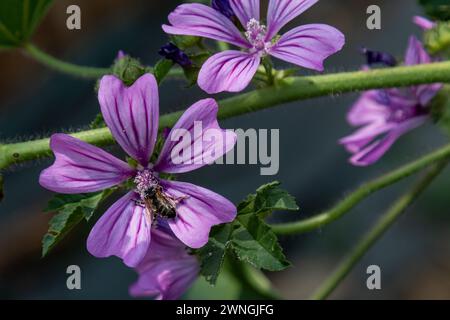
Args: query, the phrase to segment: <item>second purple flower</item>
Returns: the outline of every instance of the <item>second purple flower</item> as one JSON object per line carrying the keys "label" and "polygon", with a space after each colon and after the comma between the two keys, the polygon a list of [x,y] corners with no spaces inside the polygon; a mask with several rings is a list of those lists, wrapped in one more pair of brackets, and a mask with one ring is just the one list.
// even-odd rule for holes
{"label": "second purple flower", "polygon": [[255,74],[263,57],[267,55],[307,68],[319,71],[323,71],[323,62],[326,58],[340,50],[346,41],[343,34],[333,27],[322,24],[310,24],[297,27],[278,37],[279,31],[288,23],[315,4],[319,0],[270,0],[267,15],[267,26],[263,24],[260,15],[260,0],[229,0],[229,5],[245,31],[241,33],[230,17],[229,10],[224,12],[202,4],[183,4],[177,7],[169,16],[170,25],[163,25],[164,31],[170,34],[198,36],[229,43],[243,49],[243,51],[229,50],[213,55],[203,65],[198,76],[198,85],[205,91],[210,94],[226,91],[231,92],[238,92],[246,88]]}

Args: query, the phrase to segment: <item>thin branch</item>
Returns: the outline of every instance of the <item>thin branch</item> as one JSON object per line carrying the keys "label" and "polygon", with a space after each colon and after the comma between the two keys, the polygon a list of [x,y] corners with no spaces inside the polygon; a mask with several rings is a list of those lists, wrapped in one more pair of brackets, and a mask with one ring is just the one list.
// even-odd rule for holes
{"label": "thin branch", "polygon": [[394,223],[401,215],[431,183],[447,165],[448,160],[439,163],[434,166],[414,187],[399,198],[385,214],[381,216],[379,220],[370,231],[366,234],[337,268],[334,273],[330,275],[311,297],[312,299],[317,300],[326,299],[343,280],[366,253],[376,242]]}
{"label": "thin branch", "polygon": [[[102,68],[82,66],[66,62],[58,59],[48,54],[29,42],[23,46],[23,51],[30,57],[53,70],[66,74],[73,76],[90,79],[97,79],[101,77],[106,74],[111,73],[111,68]],[[169,71],[168,77],[183,77],[183,71],[179,68],[174,68]]]}
{"label": "thin branch", "polygon": [[450,144],[449,144],[415,161],[401,167],[370,182],[364,184],[336,205],[331,209],[321,214],[316,215],[310,218],[296,222],[272,225],[272,228],[275,233],[283,235],[298,234],[314,230],[330,223],[341,217],[370,195],[379,190],[389,186],[437,162],[450,158]]}

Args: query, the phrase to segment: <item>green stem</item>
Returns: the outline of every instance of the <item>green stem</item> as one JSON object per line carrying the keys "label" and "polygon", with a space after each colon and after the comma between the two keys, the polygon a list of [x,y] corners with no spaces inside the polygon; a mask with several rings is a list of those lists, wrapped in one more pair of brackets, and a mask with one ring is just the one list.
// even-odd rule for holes
{"label": "green stem", "polygon": [[272,225],[272,228],[275,233],[284,235],[304,233],[321,227],[332,222],[341,217],[370,195],[379,190],[395,183],[400,180],[405,178],[439,161],[449,159],[450,157],[450,144],[449,144],[415,161],[401,167],[370,182],[364,184],[336,205],[331,209],[321,214],[316,215],[310,218],[296,222]]}
{"label": "green stem", "polygon": [[326,299],[348,274],[352,269],[365,254],[376,242],[393,224],[401,215],[417,198],[430,184],[446,166],[448,162],[447,160],[437,164],[410,190],[400,197],[384,215],[383,214],[371,230],[366,234],[337,268],[333,274],[322,284],[312,296],[311,299],[317,300]]}
{"label": "green stem", "polygon": [[65,62],[58,59],[44,52],[32,44],[28,43],[23,46],[23,50],[30,56],[42,64],[54,70],[64,73],[80,77],[87,78],[99,78],[104,75],[110,72],[110,68],[100,68],[81,66]]}
{"label": "green stem", "polygon": [[[30,43],[23,45],[24,52],[35,60],[48,67],[59,72],[79,77],[86,78],[96,79],[101,77],[106,74],[111,73],[111,68],[101,68],[81,66],[62,61],[46,53],[34,45]],[[168,77],[176,77],[180,78],[184,77],[183,69],[179,68],[173,68],[168,72]]]}
{"label": "green stem", "polygon": [[266,75],[267,75],[267,84],[270,86],[274,84],[274,83],[273,65],[271,60],[269,57],[265,57],[262,59],[262,63],[264,67]]}
{"label": "green stem", "polygon": [[[406,66],[367,71],[361,71],[315,76],[286,78],[275,86],[265,88],[238,95],[224,100],[219,101],[220,109],[218,115],[220,119],[224,119],[276,106],[285,103],[334,94],[379,88],[399,87],[438,82],[450,82],[450,61],[412,66]],[[50,155],[49,138],[0,146],[0,169],[4,169],[13,164],[31,160]],[[103,128],[75,133],[74,136],[95,145],[104,145],[114,143],[108,128]],[[172,127],[181,115],[183,111],[179,111],[165,115],[160,118],[160,128]]]}

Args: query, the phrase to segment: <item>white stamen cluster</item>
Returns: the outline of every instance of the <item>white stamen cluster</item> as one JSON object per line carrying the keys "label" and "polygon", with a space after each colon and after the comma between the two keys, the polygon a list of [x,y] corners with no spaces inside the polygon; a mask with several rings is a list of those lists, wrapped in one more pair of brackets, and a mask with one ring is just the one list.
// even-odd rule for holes
{"label": "white stamen cluster", "polygon": [[150,188],[155,186],[159,184],[158,180],[155,176],[153,171],[148,169],[145,169],[140,171],[135,175],[134,182],[136,186],[135,190],[142,198],[146,195],[145,194]]}
{"label": "white stamen cluster", "polygon": [[266,26],[261,24],[258,20],[253,18],[247,23],[245,35],[247,39],[256,51],[263,51],[265,54],[269,50],[272,44],[266,41],[266,32],[267,34]]}

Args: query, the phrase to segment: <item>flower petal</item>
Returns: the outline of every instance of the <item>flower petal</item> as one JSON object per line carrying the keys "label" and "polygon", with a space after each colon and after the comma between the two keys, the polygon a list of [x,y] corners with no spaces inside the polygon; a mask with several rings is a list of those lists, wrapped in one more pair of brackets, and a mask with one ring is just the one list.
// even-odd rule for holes
{"label": "flower petal", "polygon": [[260,62],[260,58],[258,55],[234,50],[229,50],[214,55],[207,60],[203,65],[198,76],[198,86],[209,94],[213,94],[225,91],[230,92],[239,92],[243,90],[249,85],[259,66]]}
{"label": "flower petal", "polygon": [[97,257],[108,257],[114,255],[122,258],[125,264],[130,267],[135,267],[142,261],[146,254],[150,244],[151,218],[144,208],[135,203],[136,195],[133,190],[124,196],[111,206],[96,223],[89,235],[87,242],[87,248],[90,253]]}
{"label": "flower petal", "polygon": [[[432,59],[426,51],[423,45],[415,36],[411,36],[409,42],[408,48],[405,57],[405,65],[412,65],[432,63]],[[435,84],[431,84],[421,85],[413,87],[413,91],[422,106],[426,106],[434,97],[437,93],[442,87],[442,84],[437,83]]]}
{"label": "flower petal", "polygon": [[116,158],[105,151],[80,140],[65,134],[53,134],[50,140],[50,147],[55,155],[55,161],[52,166],[42,171],[38,182],[45,188],[52,191],[60,193],[72,194],[99,191],[118,184],[129,178],[134,172],[126,163]]}
{"label": "flower petal", "polygon": [[443,87],[443,84],[439,83],[435,83],[435,84],[426,85],[422,85],[415,87],[414,88],[416,94],[422,106],[427,106],[428,104],[436,95]]}
{"label": "flower petal", "polygon": [[143,166],[147,165],[156,142],[158,129],[159,115],[159,104],[158,87],[154,76],[150,74],[143,74],[132,86],[128,87],[117,77],[110,75],[105,76],[101,79],[98,96],[103,116],[105,121],[116,140],[125,151],[132,157],[140,162]]}
{"label": "flower petal", "polygon": [[339,140],[339,144],[344,145],[347,150],[352,153],[356,153],[358,152],[373,140],[377,138],[378,136],[387,132],[395,128],[398,124],[391,122],[389,123],[376,123],[364,126],[352,134],[343,138]]}
{"label": "flower petal", "polygon": [[172,13],[171,12],[168,18],[171,25],[163,25],[162,27],[165,32],[169,34],[198,36],[208,38],[215,40],[227,42],[231,44],[245,48],[249,48],[251,47],[247,40],[242,35],[232,21],[216,10],[203,4],[193,3],[179,5]]}
{"label": "flower petal", "polygon": [[435,26],[436,28],[436,23],[424,17],[418,16],[414,16],[413,19],[413,23],[420,27],[421,28],[425,31],[433,29]]}
{"label": "flower petal", "polygon": [[238,18],[244,28],[245,28],[250,19],[255,18],[253,19],[260,20],[260,0],[229,0],[230,4],[235,14]]}
{"label": "flower petal", "polygon": [[411,66],[410,65],[424,64],[432,62],[430,57],[426,51],[422,44],[415,36],[411,36],[409,40],[409,44],[405,55],[405,65]]}
{"label": "flower petal", "polygon": [[234,147],[237,138],[235,133],[229,130],[225,130],[221,129],[217,121],[218,105],[214,99],[205,99],[199,101],[186,110],[170,132],[162,149],[158,160],[153,169],[158,172],[175,173],[181,173],[191,171],[212,163]]}
{"label": "flower petal", "polygon": [[395,142],[400,136],[413,129],[423,124],[427,120],[428,116],[422,116],[420,117],[413,118],[400,124],[394,129],[382,138],[374,142],[369,146],[354,154],[350,159],[351,163],[356,166],[367,166],[372,164],[379,160],[389,149]]}
{"label": "flower petal", "polygon": [[370,90],[362,93],[359,98],[351,108],[347,115],[347,120],[351,125],[356,126],[363,125],[369,123],[376,122],[378,123],[387,121],[390,115],[389,107],[383,103],[383,98],[386,93],[384,93],[380,90]]}
{"label": "flower petal", "polygon": [[268,9],[267,20],[268,27],[266,37],[267,42],[272,39],[279,32],[282,27],[308,9],[315,4],[319,0],[270,0]]}
{"label": "flower petal", "polygon": [[195,256],[188,254],[185,245],[172,235],[157,229],[152,229],[152,241],[146,256],[136,269],[139,274],[139,280],[130,287],[130,294],[137,297],[150,296],[156,296],[157,299],[170,300],[177,299],[187,290],[197,277],[199,272],[199,263]]}
{"label": "flower petal", "polygon": [[205,245],[208,241],[209,233],[212,226],[233,221],[236,216],[237,210],[233,203],[221,196],[207,189],[191,184],[183,182],[161,180],[161,183],[167,193],[176,198],[182,199],[176,208],[177,214],[177,218],[169,220],[169,225],[175,235],[179,239],[186,245],[192,248],[199,248]]}
{"label": "flower petal", "polygon": [[129,290],[130,294],[135,297],[139,297],[156,296],[156,300],[177,300],[184,294],[196,279],[198,277],[199,269],[199,265],[194,256],[190,256],[189,259],[168,259],[159,261],[152,266],[152,268],[147,269],[147,272],[140,275],[138,281],[131,286]]}
{"label": "flower petal", "polygon": [[284,34],[274,46],[270,49],[269,54],[282,60],[307,68],[313,69],[319,71],[323,71],[323,61],[331,55],[341,50],[345,42],[345,36],[338,30],[330,26],[322,24],[310,24],[295,28]]}

